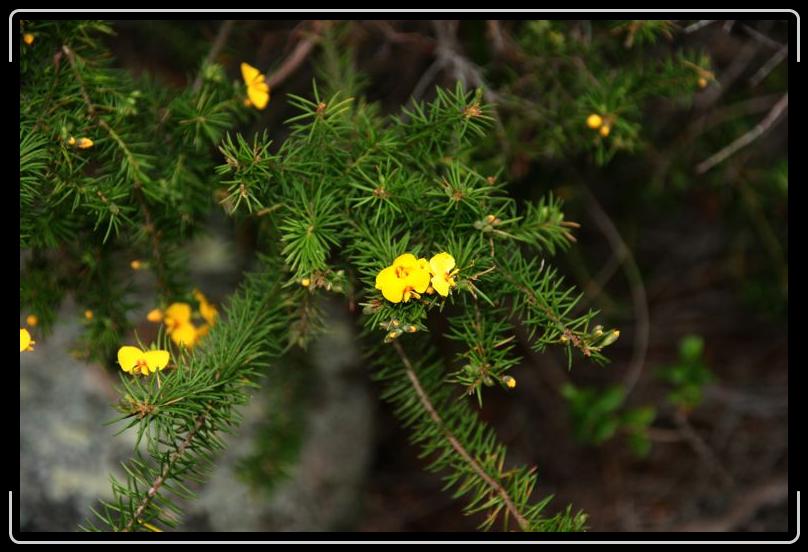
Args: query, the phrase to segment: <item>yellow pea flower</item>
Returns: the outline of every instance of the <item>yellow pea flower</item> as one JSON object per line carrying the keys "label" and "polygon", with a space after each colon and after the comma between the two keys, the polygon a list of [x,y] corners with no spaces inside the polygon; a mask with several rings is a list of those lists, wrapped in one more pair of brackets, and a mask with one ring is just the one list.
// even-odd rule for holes
{"label": "yellow pea flower", "polygon": [[85,309],[84,315],[87,320],[91,320],[94,318],[94,314],[92,310],[88,309],[86,311]]}
{"label": "yellow pea flower", "polygon": [[27,329],[21,328],[20,331],[20,352],[29,351],[34,351],[33,346],[36,342],[32,338],[29,331]]}
{"label": "yellow pea flower", "polygon": [[592,129],[596,129],[600,128],[603,123],[603,120],[601,116],[595,113],[588,115],[586,122],[587,126]]}
{"label": "yellow pea flower", "polygon": [[131,269],[136,271],[142,269],[143,265],[142,261],[138,260],[140,259],[135,259],[130,262],[130,265]]}
{"label": "yellow pea flower", "polygon": [[150,311],[147,315],[147,320],[154,323],[160,323],[163,319],[163,313],[160,308],[155,308]]}
{"label": "yellow pea flower", "polygon": [[432,288],[439,294],[444,297],[449,295],[450,288],[457,286],[454,277],[459,271],[459,269],[455,269],[456,261],[448,252],[442,252],[437,254],[430,259],[429,264],[432,273],[431,284]]}
{"label": "yellow pea flower", "polygon": [[408,302],[411,297],[419,298],[421,293],[425,292],[429,285],[430,276],[427,259],[418,259],[410,253],[405,253],[395,259],[392,265],[380,271],[376,278],[376,289],[380,289],[384,297],[393,303]]}
{"label": "yellow pea flower", "polygon": [[166,367],[170,359],[169,352],[164,350],[144,351],[134,346],[124,346],[119,349],[117,356],[119,365],[126,373],[148,375]]}
{"label": "yellow pea flower", "polygon": [[35,36],[31,33],[26,33],[24,34],[23,35],[23,40],[25,44],[30,46],[34,41],[35,40]]}
{"label": "yellow pea flower", "polygon": [[511,389],[516,387],[516,379],[511,376],[507,375],[502,378],[502,380],[506,386]]}
{"label": "yellow pea flower", "polygon": [[265,108],[270,98],[270,89],[265,76],[257,69],[246,63],[241,62],[241,71],[243,79],[247,87],[247,93],[248,97],[245,101],[245,105],[252,105],[261,111]]}
{"label": "yellow pea flower", "polygon": [[164,314],[164,320],[169,333],[183,325],[191,322],[191,307],[186,303],[172,303],[166,310]]}
{"label": "yellow pea flower", "polygon": [[600,127],[599,134],[603,137],[607,137],[610,133],[610,128],[608,125],[604,124],[604,125]]}
{"label": "yellow pea flower", "polygon": [[182,346],[187,348],[191,348],[195,346],[199,338],[199,334],[196,327],[190,322],[186,322],[174,327],[174,329],[169,332],[170,337],[178,346]]}
{"label": "yellow pea flower", "polygon": [[33,314],[29,314],[26,319],[26,322],[28,326],[34,327],[38,325],[39,320],[37,315]]}
{"label": "yellow pea flower", "polygon": [[214,325],[218,316],[218,311],[216,307],[209,303],[207,299],[202,292],[198,290],[194,290],[194,297],[199,303],[199,312],[208,325]]}
{"label": "yellow pea flower", "polygon": [[87,149],[93,146],[94,142],[91,139],[84,137],[77,140],[72,135],[68,140],[68,145],[75,146],[81,149]]}

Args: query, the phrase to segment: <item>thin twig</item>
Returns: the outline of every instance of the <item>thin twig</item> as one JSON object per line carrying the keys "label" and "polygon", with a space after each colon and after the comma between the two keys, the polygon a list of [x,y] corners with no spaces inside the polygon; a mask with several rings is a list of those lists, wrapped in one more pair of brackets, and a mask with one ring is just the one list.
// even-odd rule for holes
{"label": "thin twig", "polygon": [[710,24],[715,22],[717,20],[701,20],[688,26],[682,31],[687,34],[688,34],[696,31]]}
{"label": "thin twig", "polygon": [[769,130],[779,119],[788,106],[788,93],[786,93],[774,106],[763,120],[751,130],[743,135],[721,150],[706,160],[697,165],[696,170],[697,174],[703,174],[728,158],[744,147],[750,144]]}
{"label": "thin twig", "polygon": [[269,76],[267,80],[268,86],[272,89],[278,86],[287,79],[290,75],[296,71],[309,55],[314,47],[319,37],[319,33],[324,27],[326,23],[319,21],[314,21],[312,25],[312,34],[300,41],[292,52],[283,62],[280,67]]}
{"label": "thin twig", "polygon": [[674,420],[682,435],[694,450],[708,466],[713,471],[718,474],[723,484],[728,487],[734,487],[734,479],[719,460],[714,452],[698,434],[690,423],[686,415],[681,410],[677,410],[674,416]]}
{"label": "thin twig", "polygon": [[394,341],[393,344],[405,367],[406,373],[416,392],[422,405],[432,419],[438,426],[452,447],[470,466],[475,473],[484,480],[487,485],[502,498],[506,508],[516,521],[522,531],[529,531],[529,525],[527,521],[517,508],[507,491],[500,483],[493,479],[467,451],[445,424],[435,409],[421,384],[407,355],[399,343]]}
{"label": "thin twig", "polygon": [[731,508],[722,516],[714,519],[700,520],[688,523],[675,528],[675,532],[727,532],[736,530],[742,527],[752,519],[758,511],[767,506],[774,506],[787,501],[789,494],[789,488],[787,480],[779,479],[774,479],[747,490],[738,496]]}
{"label": "thin twig", "polygon": [[203,68],[214,61],[223,48],[232,30],[234,24],[234,20],[225,20],[220,27],[215,39],[203,63],[202,68],[193,83],[192,90],[194,93],[198,92],[201,87],[204,77],[203,72]]}
{"label": "thin twig", "polygon": [[590,214],[611,245],[615,255],[622,265],[627,279],[630,285],[636,323],[635,326],[634,345],[632,357],[624,382],[626,389],[626,395],[630,394],[637,383],[644,367],[649,342],[650,328],[650,317],[646,290],[639,268],[633,255],[611,219],[591,192],[582,186],[581,191],[588,201]]}
{"label": "thin twig", "polygon": [[160,474],[152,483],[145,496],[136,509],[132,517],[122,531],[129,532],[134,528],[135,523],[140,523],[140,518],[145,510],[159,491],[159,490],[168,477],[171,469],[176,462],[184,453],[193,440],[196,435],[205,423],[207,411],[197,417],[196,421],[192,429],[188,433],[185,438],[170,456],[168,461],[163,467]]}
{"label": "thin twig", "polygon": [[761,83],[788,55],[788,46],[784,46],[774,54],[750,79],[749,83],[751,87],[754,87]]}

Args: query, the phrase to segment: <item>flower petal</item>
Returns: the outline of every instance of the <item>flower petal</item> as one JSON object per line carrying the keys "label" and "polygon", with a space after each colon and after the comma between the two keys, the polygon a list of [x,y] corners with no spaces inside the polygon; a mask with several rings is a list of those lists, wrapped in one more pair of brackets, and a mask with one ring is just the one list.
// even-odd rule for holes
{"label": "flower petal", "polygon": [[383,289],[386,283],[391,281],[397,279],[395,267],[391,266],[384,269],[377,274],[375,285],[376,289]]}
{"label": "flower petal", "polygon": [[450,273],[449,272],[454,268],[456,263],[454,257],[446,252],[441,252],[432,257],[429,262],[431,270],[434,275]]}
{"label": "flower petal", "polygon": [[432,286],[437,293],[444,297],[448,296],[449,290],[449,284],[448,280],[443,275],[439,274],[434,276],[433,276],[431,280]]}
{"label": "flower petal", "polygon": [[410,253],[406,253],[399,256],[395,259],[393,263],[393,267],[403,266],[408,267],[413,267],[417,266],[418,261],[414,255]]}
{"label": "flower petal", "polygon": [[195,327],[192,323],[188,322],[180,325],[174,329],[170,335],[172,339],[176,344],[190,348],[195,345],[197,338],[197,332]]}
{"label": "flower petal", "polygon": [[173,303],[165,310],[165,317],[173,320],[175,324],[181,325],[190,321],[192,313],[190,305],[186,303]]}
{"label": "flower petal", "polygon": [[138,360],[142,357],[143,353],[139,348],[131,346],[124,346],[119,349],[117,356],[119,364],[124,372],[132,373],[133,369],[137,363]]}
{"label": "flower petal", "polygon": [[403,279],[394,278],[386,281],[382,288],[382,295],[388,300],[394,303],[398,303],[402,301],[406,284]]}
{"label": "flower petal", "polygon": [[30,333],[27,329],[21,328],[20,331],[20,352],[26,351],[32,343],[32,339]]}
{"label": "flower petal", "polygon": [[261,74],[258,69],[242,61],[240,68],[244,81],[248,86]]}
{"label": "flower petal", "polygon": [[144,353],[146,363],[151,372],[155,372],[157,369],[161,370],[166,367],[170,359],[169,351],[161,350],[154,351],[148,351]]}
{"label": "flower petal", "polygon": [[418,268],[410,272],[405,280],[407,286],[419,293],[424,293],[429,285],[430,281],[430,275],[429,271]]}

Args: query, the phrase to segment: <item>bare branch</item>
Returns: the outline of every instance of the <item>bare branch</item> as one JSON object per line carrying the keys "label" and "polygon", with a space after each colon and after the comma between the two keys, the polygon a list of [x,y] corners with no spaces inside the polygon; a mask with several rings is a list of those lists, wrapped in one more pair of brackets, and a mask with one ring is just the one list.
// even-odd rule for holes
{"label": "bare branch", "polygon": [[697,174],[703,174],[715,166],[719,164],[734,154],[739,150],[753,142],[768,131],[779,119],[788,106],[788,92],[775,105],[763,120],[750,131],[743,135],[715,154],[701,163],[696,168]]}

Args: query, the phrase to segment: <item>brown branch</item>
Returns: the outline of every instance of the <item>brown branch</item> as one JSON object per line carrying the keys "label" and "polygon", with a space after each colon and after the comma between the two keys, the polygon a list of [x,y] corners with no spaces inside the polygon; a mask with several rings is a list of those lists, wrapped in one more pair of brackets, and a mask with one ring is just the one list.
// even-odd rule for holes
{"label": "brown branch", "polygon": [[205,66],[214,61],[223,48],[232,31],[234,20],[225,20],[220,27],[215,39],[203,63],[199,73],[193,83],[192,90],[194,93],[200,90],[203,80],[203,70]]}
{"label": "brown branch", "polygon": [[581,187],[582,192],[588,201],[591,215],[600,229],[605,235],[618,259],[623,266],[625,274],[630,286],[636,324],[633,355],[625,379],[626,395],[630,394],[638,381],[645,363],[648,348],[650,332],[650,316],[646,291],[640,270],[633,255],[614,224],[593,194],[586,187]]}
{"label": "brown branch", "polygon": [[145,510],[159,491],[160,488],[167,479],[171,469],[175,463],[183,454],[204,424],[208,412],[199,415],[193,427],[188,433],[185,438],[169,457],[169,461],[165,464],[160,474],[152,483],[145,496],[136,509],[133,516],[122,531],[125,532],[131,532],[136,522],[139,524],[140,518]]}
{"label": "brown branch", "polygon": [[410,380],[417,394],[422,405],[432,419],[438,426],[452,447],[471,467],[474,472],[497,494],[501,497],[507,510],[517,522],[522,531],[529,531],[529,525],[527,521],[518,510],[512,499],[506,490],[500,483],[493,479],[467,451],[454,435],[446,426],[442,419],[435,409],[420,382],[408,357],[399,343],[394,341],[393,344],[405,367],[407,376]]}
{"label": "brown branch", "polygon": [[303,62],[311,52],[317,41],[320,33],[326,26],[326,22],[318,21],[314,21],[311,35],[299,42],[293,51],[283,62],[279,68],[268,77],[267,82],[271,90],[278,86],[288,78]]}
{"label": "brown branch", "polygon": [[775,479],[763,483],[739,495],[734,503],[725,514],[718,518],[694,521],[675,528],[675,532],[727,532],[736,530],[742,527],[752,519],[759,510],[767,506],[775,506],[788,500],[789,492],[787,480]]}
{"label": "brown branch", "polygon": [[767,132],[779,119],[788,106],[788,93],[786,93],[774,106],[763,120],[751,130],[740,137],[711,157],[699,164],[696,168],[697,174],[703,174],[718,164],[722,162],[734,154],[739,150],[748,145]]}

